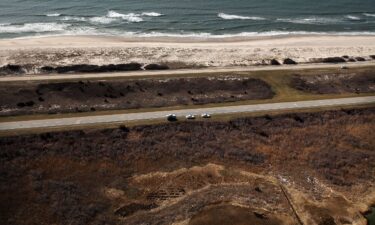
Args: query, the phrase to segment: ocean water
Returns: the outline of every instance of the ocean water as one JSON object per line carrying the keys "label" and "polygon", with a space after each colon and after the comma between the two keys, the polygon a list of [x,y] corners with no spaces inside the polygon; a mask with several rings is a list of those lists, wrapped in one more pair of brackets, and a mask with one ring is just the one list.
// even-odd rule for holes
{"label": "ocean water", "polygon": [[341,34],[356,35],[360,34],[375,35],[375,0],[64,0],[0,0],[0,38],[15,38],[33,36],[72,35],[100,35],[135,36],[217,37],[301,34]]}

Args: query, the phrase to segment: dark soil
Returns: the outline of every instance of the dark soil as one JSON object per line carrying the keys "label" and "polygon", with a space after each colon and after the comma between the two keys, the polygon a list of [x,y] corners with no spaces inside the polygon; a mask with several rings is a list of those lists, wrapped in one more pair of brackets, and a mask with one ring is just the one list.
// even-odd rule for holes
{"label": "dark soil", "polygon": [[255,225],[253,224],[260,225],[280,225],[284,223],[274,218],[267,217],[264,215],[256,212],[250,209],[240,207],[236,206],[226,205],[221,205],[219,206],[211,207],[207,209],[203,210],[197,215],[192,218],[189,222],[189,225],[213,225],[217,224],[224,225]]}
{"label": "dark soil", "polygon": [[169,68],[169,66],[160,64],[149,64],[145,66],[144,69],[147,70],[168,70]]}
{"label": "dark soil", "polygon": [[146,64],[133,62],[133,63],[107,64],[103,65],[89,64],[81,64],[59,65],[49,65],[41,64],[43,65],[24,64],[20,65],[16,64],[11,64],[0,66],[0,76],[15,75],[25,75],[48,74],[63,74],[86,73],[98,73],[121,72],[131,71],[148,70],[164,70],[173,69],[202,68],[205,66],[199,65],[192,65],[181,62],[175,61],[177,62],[172,62],[160,64],[154,63]]}
{"label": "dark soil", "polygon": [[281,65],[279,61],[275,59],[272,59],[270,62],[271,65]]}
{"label": "dark soil", "polygon": [[350,93],[375,93],[375,72],[364,72],[366,73],[354,74],[337,74],[315,75],[304,76],[300,75],[296,75],[293,77],[290,85],[294,88],[302,91],[317,94],[327,94]]}
{"label": "dark soil", "polygon": [[12,75],[16,74],[17,75],[26,73],[25,72],[25,71],[22,66],[19,65],[15,65],[10,64],[0,67],[0,75],[5,75],[12,74]]}
{"label": "dark soil", "polygon": [[284,59],[283,64],[290,65],[294,65],[298,63],[292,59],[288,58],[286,59]]}
{"label": "dark soil", "polygon": [[[337,63],[354,62],[361,62],[366,61],[366,58],[357,56],[358,57],[351,57],[347,55],[340,57],[334,57],[320,58],[316,58],[310,59],[310,62],[315,63]],[[370,56],[371,59],[375,59]]]}
{"label": "dark soil", "polygon": [[366,59],[362,57],[355,57],[356,61],[362,62],[367,60]]}
{"label": "dark soil", "polygon": [[369,211],[365,213],[365,216],[368,222],[368,225],[375,225],[375,206],[372,206]]}
{"label": "dark soil", "polygon": [[344,57],[329,57],[325,58],[316,58],[310,59],[310,62],[315,63],[345,63],[348,58]]}
{"label": "dark soil", "polygon": [[75,73],[95,73],[118,72],[134,71],[145,70],[168,70],[170,67],[164,64],[149,64],[145,65],[138,63],[124,63],[122,64],[95,65],[91,64],[81,64],[58,66],[46,66],[24,65],[14,65],[10,64],[0,67],[0,76],[9,75],[39,74],[43,74],[56,73],[60,74]]}
{"label": "dark soil", "polygon": [[197,105],[211,103],[217,103],[259,99],[268,99],[273,97],[274,93],[269,85],[265,82],[258,79],[235,77],[217,77],[215,78],[185,78],[163,79],[127,80],[103,81],[99,81],[91,82],[87,81],[56,83],[44,83],[40,84],[30,83],[19,83],[17,84],[5,83],[0,84],[0,115],[4,116],[41,113],[83,112],[87,111],[121,109],[130,109],[187,105]]}
{"label": "dark soil", "polygon": [[115,214],[124,217],[126,217],[135,213],[138,211],[143,210],[150,210],[157,207],[157,205],[155,204],[145,204],[135,203],[131,203],[131,204],[124,206],[117,210],[116,210]]}
{"label": "dark soil", "polygon": [[[353,186],[367,190],[375,181],[375,159],[373,131],[375,127],[375,108],[278,115],[237,119],[227,122],[183,122],[127,128],[123,126],[118,129],[71,131],[26,135],[0,138],[0,224],[140,224],[168,224],[186,219],[186,215],[195,216],[190,224],[199,224],[217,221],[214,212],[204,208],[217,202],[240,200],[255,207],[267,207],[279,204],[279,210],[287,210],[280,190],[276,186],[255,180],[243,180],[229,170],[236,168],[256,173],[286,177],[313,199],[320,198],[305,178],[317,179],[334,190],[340,190],[347,198],[360,193],[351,191]],[[131,181],[134,176],[151,172],[170,171],[204,165],[208,163],[222,164],[229,169],[219,173],[226,173],[225,177],[209,170],[205,173],[195,172],[170,173],[173,179],[167,180],[164,176],[153,178],[147,175],[144,179],[151,179],[142,186],[142,179]],[[274,217],[258,211],[233,210],[229,209],[219,216],[226,220],[233,217],[240,225],[246,218],[266,224],[278,224]],[[148,211],[167,199],[175,199],[188,193],[184,190],[195,190],[203,187],[211,183],[211,187],[181,199],[179,203],[157,210]],[[335,216],[325,213],[325,219],[318,218],[317,223],[333,224]],[[105,193],[108,188],[122,191],[121,197],[109,197]],[[243,182],[236,186],[219,186],[218,182],[234,183],[236,179]],[[319,208],[313,210],[328,211]],[[343,208],[349,207],[340,203]],[[269,207],[268,212],[275,209]]]}
{"label": "dark soil", "polygon": [[130,71],[134,71],[141,70],[142,64],[136,63],[130,63],[128,64],[120,64],[100,65],[102,66],[96,65],[83,64],[75,65],[63,66],[53,67],[49,66],[45,66],[40,69],[42,73],[58,73],[62,74],[67,73],[96,73],[113,72]]}

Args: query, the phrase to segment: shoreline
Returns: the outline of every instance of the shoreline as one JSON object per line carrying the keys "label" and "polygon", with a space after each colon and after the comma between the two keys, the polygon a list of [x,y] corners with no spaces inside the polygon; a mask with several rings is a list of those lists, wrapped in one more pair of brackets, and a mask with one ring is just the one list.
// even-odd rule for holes
{"label": "shoreline", "polygon": [[37,35],[14,37],[10,37],[0,38],[0,40],[18,40],[46,38],[61,37],[73,37],[112,38],[116,38],[136,41],[139,39],[153,41],[173,41],[173,40],[185,42],[191,41],[198,42],[207,41],[211,42],[218,41],[242,41],[258,39],[276,39],[292,37],[308,37],[325,36],[336,37],[340,36],[353,37],[366,36],[371,37],[375,37],[375,32],[370,31],[366,32],[319,32],[297,31],[283,32],[271,31],[269,32],[247,32],[222,34],[200,33],[189,33],[185,34],[171,33],[140,33],[128,34],[94,33],[85,34],[81,33],[69,33]]}
{"label": "shoreline", "polygon": [[298,40],[305,40],[309,39],[313,42],[316,40],[323,40],[327,41],[332,40],[337,40],[336,38],[342,39],[342,38],[354,40],[362,39],[369,40],[375,40],[375,33],[373,34],[348,35],[348,34],[343,35],[339,34],[290,34],[272,35],[238,36],[216,37],[207,37],[173,36],[152,36],[148,37],[142,36],[127,36],[105,35],[58,35],[34,36],[0,39],[0,48],[12,47],[10,43],[15,44],[23,44],[32,43],[47,44],[51,41],[57,40],[72,44],[87,44],[93,41],[100,41],[105,44],[138,43],[155,43],[178,44],[187,44],[191,43],[198,44],[196,43],[208,44],[212,43],[215,44],[242,43],[262,41],[287,40],[295,39],[299,42]]}

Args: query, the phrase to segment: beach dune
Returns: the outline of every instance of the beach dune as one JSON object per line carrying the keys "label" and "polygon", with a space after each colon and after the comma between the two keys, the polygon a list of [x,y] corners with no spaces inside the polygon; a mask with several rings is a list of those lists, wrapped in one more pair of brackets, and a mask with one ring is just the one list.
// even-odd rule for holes
{"label": "beach dune", "polygon": [[165,63],[175,68],[214,67],[245,66],[263,64],[267,64],[273,59],[281,61],[286,58],[290,58],[300,63],[310,62],[315,58],[321,58],[338,56],[361,57],[370,59],[370,55],[375,55],[375,36],[358,36],[310,35],[308,36],[246,37],[201,39],[203,38],[173,38],[169,37],[147,38],[135,38],[100,36],[63,36],[15,39],[6,39],[0,40],[0,65],[14,64],[40,66],[50,65],[52,66],[78,64],[114,64],[131,62],[146,63]]}

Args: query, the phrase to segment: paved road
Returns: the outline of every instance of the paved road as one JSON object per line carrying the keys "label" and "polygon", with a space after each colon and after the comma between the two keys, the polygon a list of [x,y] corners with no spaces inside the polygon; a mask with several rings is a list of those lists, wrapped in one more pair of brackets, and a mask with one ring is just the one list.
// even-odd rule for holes
{"label": "paved road", "polygon": [[197,114],[208,113],[213,115],[222,114],[240,113],[264,111],[272,111],[290,109],[313,108],[326,106],[353,105],[375,103],[375,96],[371,96],[369,97],[341,98],[342,99],[315,100],[309,101],[289,102],[251,105],[228,106],[222,107],[203,108],[195,109],[188,109],[167,111],[147,112],[138,113],[120,114],[81,117],[65,118],[54,119],[36,120],[27,121],[7,122],[0,123],[0,131],[15,130],[19,129],[42,128],[61,127],[79,125],[84,125],[105,123],[124,122],[128,121],[147,120],[165,118],[165,115],[169,113],[173,113],[180,117],[189,114]]}
{"label": "paved road", "polygon": [[344,65],[350,68],[355,68],[367,66],[375,66],[375,60],[370,62],[360,62],[340,64],[303,64],[295,65],[269,66],[259,66],[237,67],[212,68],[192,69],[169,70],[157,71],[135,71],[112,73],[104,73],[82,74],[66,74],[62,75],[60,74],[40,75],[10,76],[0,77],[0,82],[30,81],[74,80],[85,79],[99,79],[128,77],[147,76],[168,75],[191,74],[213,73],[228,72],[240,72],[263,71],[290,70],[309,69],[318,69],[339,68]]}

